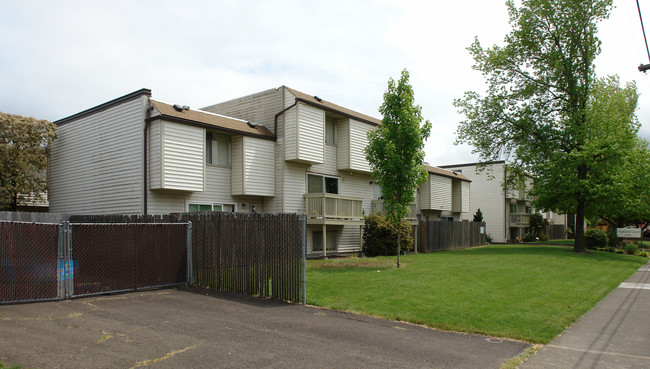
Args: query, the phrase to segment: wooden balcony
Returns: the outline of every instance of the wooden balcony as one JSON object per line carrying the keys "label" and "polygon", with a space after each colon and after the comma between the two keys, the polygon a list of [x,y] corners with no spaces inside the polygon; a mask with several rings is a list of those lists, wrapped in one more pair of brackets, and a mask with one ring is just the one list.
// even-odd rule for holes
{"label": "wooden balcony", "polygon": [[312,193],[304,195],[305,201],[305,207],[308,224],[333,224],[346,225],[350,224],[359,225],[364,225],[362,198],[354,197],[348,197],[335,194],[325,193]]}
{"label": "wooden balcony", "polygon": [[510,214],[510,222],[509,226],[512,227],[529,227],[530,225],[530,214],[523,213],[525,214]]}
{"label": "wooden balcony", "polygon": [[[385,216],[385,211],[384,200],[372,200],[372,213],[378,215]],[[410,203],[409,206],[409,215],[405,218],[409,224],[417,224],[417,212],[416,203]]]}

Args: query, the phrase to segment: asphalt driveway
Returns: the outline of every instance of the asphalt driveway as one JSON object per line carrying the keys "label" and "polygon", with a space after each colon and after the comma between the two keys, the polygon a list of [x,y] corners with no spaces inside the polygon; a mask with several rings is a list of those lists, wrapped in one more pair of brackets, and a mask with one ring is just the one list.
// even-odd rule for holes
{"label": "asphalt driveway", "polygon": [[148,366],[154,368],[209,368],[298,367],[326,368],[498,368],[501,363],[518,354],[528,347],[526,343],[465,334],[445,332],[409,324],[243,296],[210,292],[206,290],[178,290],[169,289],[53,302],[0,306],[0,362],[38,368],[132,368]]}

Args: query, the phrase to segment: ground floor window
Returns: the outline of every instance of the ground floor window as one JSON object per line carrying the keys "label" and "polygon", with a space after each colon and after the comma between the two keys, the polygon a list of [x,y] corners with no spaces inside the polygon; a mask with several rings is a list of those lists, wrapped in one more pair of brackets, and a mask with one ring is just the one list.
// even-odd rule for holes
{"label": "ground floor window", "polygon": [[188,212],[201,212],[205,211],[226,212],[235,212],[235,204],[216,203],[212,204],[207,204],[189,203],[188,206]]}
{"label": "ground floor window", "polygon": [[[312,231],[312,251],[316,252],[317,251],[323,251],[323,231]],[[337,248],[337,231],[327,231],[326,238],[327,247],[327,251],[335,251]]]}

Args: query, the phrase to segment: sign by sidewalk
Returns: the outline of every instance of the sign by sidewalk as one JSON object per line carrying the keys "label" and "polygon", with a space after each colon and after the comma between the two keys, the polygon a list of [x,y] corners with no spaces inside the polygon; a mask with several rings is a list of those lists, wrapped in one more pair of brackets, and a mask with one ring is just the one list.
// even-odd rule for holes
{"label": "sign by sidewalk", "polygon": [[641,228],[618,228],[617,231],[617,236],[620,238],[641,238]]}

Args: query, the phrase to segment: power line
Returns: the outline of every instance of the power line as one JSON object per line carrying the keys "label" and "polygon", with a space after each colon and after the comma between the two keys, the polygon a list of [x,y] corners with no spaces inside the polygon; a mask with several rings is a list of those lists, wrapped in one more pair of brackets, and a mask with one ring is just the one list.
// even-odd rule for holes
{"label": "power line", "polygon": [[[648,43],[645,31],[641,13],[639,2],[639,0],[636,0],[638,12],[641,24],[643,34],[647,53],[648,55],[649,61],[650,59],[650,48],[648,47]],[[650,69],[650,64],[641,64],[638,68],[640,72],[641,71],[645,72]]]}

